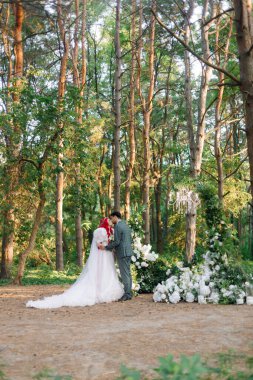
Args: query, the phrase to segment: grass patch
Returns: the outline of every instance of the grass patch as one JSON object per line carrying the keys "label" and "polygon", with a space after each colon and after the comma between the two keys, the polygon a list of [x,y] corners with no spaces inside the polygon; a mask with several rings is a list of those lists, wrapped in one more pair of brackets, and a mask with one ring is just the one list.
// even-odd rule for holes
{"label": "grass patch", "polygon": [[[61,272],[56,271],[53,267],[43,264],[36,268],[27,268],[25,272],[23,277],[22,284],[26,286],[31,285],[61,285],[70,284],[74,283],[76,279],[79,275],[82,269],[74,264],[66,265],[65,270]],[[8,285],[12,283],[12,280],[7,280],[3,279],[5,280],[0,280],[0,286]]]}

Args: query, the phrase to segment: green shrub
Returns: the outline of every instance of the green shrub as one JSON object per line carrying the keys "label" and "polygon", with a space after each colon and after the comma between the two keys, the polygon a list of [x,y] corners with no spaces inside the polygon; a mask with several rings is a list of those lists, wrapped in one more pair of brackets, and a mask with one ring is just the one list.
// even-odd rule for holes
{"label": "green shrub", "polygon": [[[148,379],[157,380],[253,380],[253,357],[249,357],[231,352],[219,354],[216,359],[218,366],[211,366],[204,362],[198,354],[191,356],[182,355],[178,361],[174,359],[171,354],[166,357],[159,358],[159,367],[153,370],[159,375],[154,375]],[[145,380],[140,371],[121,366],[121,376],[116,379],[119,380]]]}

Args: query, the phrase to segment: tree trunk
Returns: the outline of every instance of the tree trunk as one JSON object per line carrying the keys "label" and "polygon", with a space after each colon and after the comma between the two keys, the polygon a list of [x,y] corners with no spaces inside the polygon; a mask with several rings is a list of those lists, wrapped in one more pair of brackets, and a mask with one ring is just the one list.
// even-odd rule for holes
{"label": "tree trunk", "polygon": [[[58,145],[59,151],[57,160],[58,168],[58,172],[56,182],[56,270],[61,271],[64,269],[63,248],[63,190],[64,186],[63,157],[63,139],[61,134],[60,136]],[[66,32],[64,25],[64,18],[62,10],[62,4],[61,0],[57,0],[57,11],[58,23],[60,34],[62,44],[64,48],[61,60],[59,80],[58,87],[58,100],[59,114],[60,114],[58,126],[59,130],[63,130],[64,125],[61,114],[63,110],[63,101],[65,93],[66,77],[67,64],[68,60],[69,46],[69,41],[67,37]]]}
{"label": "tree trunk", "polygon": [[240,75],[241,83],[241,91],[244,99],[245,117],[245,123],[250,171],[250,185],[252,200],[253,204],[253,27],[252,4],[251,0],[234,0],[235,18],[236,35],[239,54]]}
{"label": "tree trunk", "polygon": [[43,188],[42,177],[43,164],[42,164],[40,169],[39,170],[38,186],[40,197],[39,203],[36,210],[35,217],[33,224],[32,230],[27,248],[20,254],[17,274],[14,280],[14,284],[21,285],[21,283],[24,273],[26,260],[27,256],[31,253],[34,248],[36,241],[36,239],[41,220],[42,219],[43,211],[46,199],[45,193]]}
{"label": "tree trunk", "polygon": [[139,33],[139,46],[137,55],[138,65],[137,87],[142,106],[143,120],[144,125],[142,132],[143,150],[144,154],[142,186],[142,203],[145,208],[143,213],[144,231],[144,240],[145,244],[150,244],[150,169],[151,165],[150,144],[151,115],[152,113],[154,89],[154,69],[155,53],[154,49],[155,29],[155,23],[156,1],[152,0],[151,9],[152,7],[150,31],[150,40],[148,49],[149,61],[149,66],[148,70],[149,76],[149,85],[147,98],[144,97],[141,86],[141,77],[140,73],[141,69],[141,55],[142,23],[142,4],[140,1],[140,10]]}
{"label": "tree trunk", "polygon": [[[14,214],[14,199],[19,176],[19,166],[18,161],[20,149],[20,129],[19,122],[15,118],[10,122],[11,134],[5,135],[6,149],[6,162],[5,167],[4,202],[3,224],[2,245],[2,253],[0,278],[9,278],[13,259],[14,224],[15,215]],[[8,81],[7,86],[11,87],[11,78],[15,79],[13,85],[16,89],[12,93],[12,104],[14,113],[15,115],[15,109],[18,105],[20,101],[20,92],[22,84],[23,68],[24,60],[23,53],[22,32],[24,16],[24,10],[21,0],[17,0],[12,6],[15,18],[15,24],[13,33],[14,54],[15,58],[14,75],[12,76],[12,70],[11,51],[7,34],[3,34],[5,52],[8,59]],[[6,21],[8,24],[9,18],[9,7],[6,16]],[[7,103],[7,112],[10,111],[9,98]]]}
{"label": "tree trunk", "polygon": [[[78,55],[79,47],[78,45],[79,41],[78,37],[79,25],[80,12],[79,11],[79,0],[75,0],[75,16],[74,45],[72,58],[73,64],[73,84],[78,88],[80,97],[80,101],[76,108],[76,121],[80,128],[82,127],[83,115],[83,101],[84,89],[86,78],[86,49],[85,44],[86,22],[86,14],[87,0],[83,0],[82,5],[82,18],[81,39],[82,55],[80,73],[78,66]],[[77,265],[81,267],[83,266],[83,259],[84,255],[83,250],[83,240],[82,221],[81,200],[80,169],[80,162],[77,162],[75,170],[76,201],[75,220],[75,233],[76,243],[77,261]],[[75,138],[76,143],[78,143],[79,136],[77,132]]]}
{"label": "tree trunk", "polygon": [[120,168],[120,139],[121,117],[121,74],[122,76],[121,67],[121,57],[120,34],[120,18],[121,0],[117,0],[116,7],[116,19],[115,42],[116,63],[115,78],[115,118],[114,141],[114,209],[120,211],[120,187],[121,183]]}
{"label": "tree trunk", "polygon": [[[193,137],[193,125],[191,124],[193,120],[190,109],[191,109],[191,100],[186,100],[188,116],[187,125],[188,123],[189,142],[190,146],[191,174],[192,178],[197,178],[201,171],[202,158],[204,146],[205,136],[206,112],[207,93],[212,71],[212,67],[205,65],[202,70],[201,82],[199,96],[198,119],[197,132],[195,140]],[[192,260],[195,252],[196,232],[196,227],[197,207],[190,210],[186,214],[186,258],[188,262]],[[211,63],[211,57],[209,45],[209,32],[210,24],[206,25],[205,24],[208,12],[209,1],[212,4],[210,0],[205,0],[203,5],[201,34],[202,38],[202,48],[204,59]],[[189,74],[190,76],[189,58],[186,53],[185,57],[186,69],[186,86],[185,95],[188,96],[190,91],[190,81]],[[186,19],[185,24],[186,38],[189,42],[189,31],[187,25],[190,19]],[[191,16],[193,9],[193,4],[190,3],[189,14]],[[210,18],[212,18],[214,8],[211,6],[211,13]],[[194,141],[194,147],[193,148],[193,140]]]}
{"label": "tree trunk", "polygon": [[[200,174],[201,170],[202,158],[204,146],[205,136],[206,114],[206,109],[207,93],[210,80],[213,70],[211,66],[205,65],[202,75],[201,80],[200,94],[199,98],[198,121],[195,152],[194,173],[194,177],[196,177]],[[212,5],[212,1],[208,0],[204,1],[202,16],[202,26],[201,31],[203,56],[207,61],[211,62],[211,54],[209,46],[209,34],[210,24],[204,25],[206,21],[208,12],[209,1]],[[212,7],[210,17],[211,19],[214,15],[214,8]]]}
{"label": "tree trunk", "polygon": [[103,197],[104,197],[103,189],[102,176],[102,168],[105,156],[106,146],[104,145],[102,149],[102,156],[101,156],[98,170],[97,177],[98,191],[100,208],[100,212],[103,217],[105,217],[106,211]]}
{"label": "tree trunk", "polygon": [[[163,234],[163,238],[164,242],[167,242],[168,236],[168,230],[169,212],[169,205],[171,189],[170,178],[170,170],[168,170],[166,176],[166,189],[165,208],[164,223]],[[164,246],[164,243],[163,244]]]}
{"label": "tree trunk", "polygon": [[132,14],[131,19],[131,66],[130,85],[129,116],[130,118],[128,134],[129,134],[129,147],[130,153],[129,162],[127,168],[127,175],[125,189],[125,218],[127,221],[130,217],[130,196],[131,182],[136,153],[135,134],[135,88],[136,82],[135,78],[136,62],[136,49],[135,47],[136,43],[135,39],[136,39],[135,35],[136,27],[136,16],[135,18],[136,10],[136,0],[132,0],[132,6],[131,10]]}
{"label": "tree trunk", "polygon": [[[224,187],[224,182],[223,165],[221,145],[221,108],[224,90],[224,86],[222,85],[224,80],[224,73],[219,72],[219,82],[222,86],[219,86],[216,104],[215,111],[215,142],[214,146],[215,150],[215,156],[217,165],[218,183],[218,194],[219,200],[221,205],[223,205]],[[220,20],[218,19],[216,26],[216,45],[215,50],[216,63],[219,67],[221,63],[220,54],[219,44],[220,30]],[[229,34],[228,35],[227,40],[224,51],[224,59],[223,57],[224,65],[224,69],[227,62],[229,45],[232,32],[232,20],[231,18]]]}
{"label": "tree trunk", "polygon": [[[195,147],[194,128],[192,100],[191,76],[191,70],[190,55],[189,51],[185,49],[184,54],[185,76],[185,95],[186,117],[187,127],[189,144],[190,152],[190,164],[191,176],[194,172],[195,160]],[[193,13],[194,7],[194,1],[190,0],[188,9],[185,13],[184,24],[184,34],[185,38],[184,39],[188,46],[189,45],[190,37],[190,20]]]}
{"label": "tree trunk", "polygon": [[196,217],[197,211],[195,207],[195,213],[193,209],[191,209],[191,211],[186,213],[186,258],[187,262],[191,262],[195,252],[196,238]]}
{"label": "tree trunk", "polygon": [[107,215],[110,215],[112,210],[111,209],[112,190],[112,174],[109,174],[108,183],[107,196],[109,201],[107,205]]}

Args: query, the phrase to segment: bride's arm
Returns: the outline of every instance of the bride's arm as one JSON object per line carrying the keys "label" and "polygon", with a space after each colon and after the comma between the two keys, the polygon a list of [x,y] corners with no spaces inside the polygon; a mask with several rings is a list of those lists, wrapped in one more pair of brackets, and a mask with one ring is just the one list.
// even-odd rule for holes
{"label": "bride's arm", "polygon": [[98,245],[103,244],[101,245],[106,246],[108,243],[108,239],[106,231],[103,229],[99,228],[95,230],[94,233],[93,237],[96,244]]}

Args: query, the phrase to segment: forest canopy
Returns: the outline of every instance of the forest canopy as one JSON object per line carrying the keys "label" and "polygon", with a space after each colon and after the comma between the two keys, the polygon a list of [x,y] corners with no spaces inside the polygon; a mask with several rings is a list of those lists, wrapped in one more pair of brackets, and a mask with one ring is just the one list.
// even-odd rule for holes
{"label": "forest canopy", "polygon": [[57,0],[45,1],[16,0],[0,2],[0,165],[1,221],[0,232],[2,243],[1,278],[15,277],[15,282],[20,283],[24,274],[26,262],[35,267],[45,262],[62,272],[67,262],[74,262],[81,267],[87,255],[92,232],[98,225],[100,218],[109,214],[113,209],[120,210],[131,225],[140,224],[144,235],[144,243],[150,243],[156,252],[167,257],[183,257],[189,262],[205,249],[206,231],[225,223],[229,231],[227,243],[229,254],[248,260],[253,258],[253,37],[252,8],[250,0],[233,1],[201,0],[196,1],[130,0],[105,1],[99,0]]}

